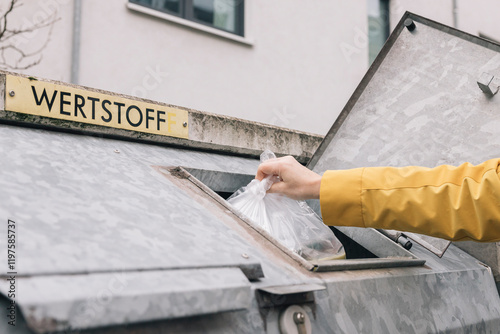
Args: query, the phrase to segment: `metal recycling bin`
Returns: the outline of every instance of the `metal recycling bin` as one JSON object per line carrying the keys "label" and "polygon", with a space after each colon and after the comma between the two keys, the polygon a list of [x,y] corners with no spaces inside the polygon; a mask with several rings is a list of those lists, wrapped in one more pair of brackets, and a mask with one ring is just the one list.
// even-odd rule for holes
{"label": "metal recycling bin", "polygon": [[[0,88],[0,218],[5,223],[1,233],[0,248],[4,255],[0,304],[5,315],[0,323],[0,333],[46,333],[50,332],[123,333],[366,333],[497,332],[500,327],[500,301],[491,269],[452,244],[441,258],[416,243],[409,251],[373,229],[340,228],[336,231],[346,246],[348,259],[313,264],[291,252],[235,212],[223,198],[251,180],[258,165],[257,148],[247,149],[219,136],[220,142],[203,141],[203,131],[193,134],[197,125],[208,133],[222,119],[188,110],[81,87],[3,73]],[[500,77],[500,46],[407,12],[309,163],[315,171],[364,166],[457,163],[467,160],[476,163],[500,153],[500,130],[499,97],[494,95],[494,79]],[[254,124],[257,133],[269,134],[271,130]],[[9,324],[9,315],[14,315],[15,325]],[[16,251],[8,262],[9,249]]]}

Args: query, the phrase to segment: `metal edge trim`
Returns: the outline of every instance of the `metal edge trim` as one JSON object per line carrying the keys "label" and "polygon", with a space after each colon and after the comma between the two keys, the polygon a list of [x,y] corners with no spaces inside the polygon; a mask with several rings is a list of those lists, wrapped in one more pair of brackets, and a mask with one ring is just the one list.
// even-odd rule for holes
{"label": "metal edge trim", "polygon": [[446,33],[473,43],[487,48],[496,52],[500,52],[500,43],[497,43],[489,39],[483,38],[447,25],[438,22],[424,17],[414,13],[410,12],[406,12],[409,18],[413,19],[415,21],[423,24]]}
{"label": "metal edge trim", "polygon": [[333,261],[326,263],[318,263],[318,267],[317,272],[330,272],[334,271],[357,270],[369,269],[370,270],[376,269],[391,268],[396,268],[414,266],[421,266],[425,264],[426,260],[421,259],[405,258],[379,258],[375,259],[361,259],[339,260]]}
{"label": "metal edge trim", "polygon": [[256,289],[259,291],[263,291],[272,294],[283,295],[301,293],[317,291],[326,290],[326,286],[318,284],[309,283],[311,284],[305,284],[288,285],[272,286],[268,286]]}

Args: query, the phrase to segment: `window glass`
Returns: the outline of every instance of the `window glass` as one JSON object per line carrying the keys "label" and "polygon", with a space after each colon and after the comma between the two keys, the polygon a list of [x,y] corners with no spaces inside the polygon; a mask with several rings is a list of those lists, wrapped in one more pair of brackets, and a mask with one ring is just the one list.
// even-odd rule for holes
{"label": "window glass", "polygon": [[238,33],[237,28],[240,6],[242,2],[241,0],[193,0],[193,13],[194,19],[223,30]]}
{"label": "window glass", "polygon": [[180,1],[182,0],[134,0],[130,2],[132,2],[148,7],[169,13],[181,14],[179,13],[181,13],[180,8],[181,10]]}
{"label": "window glass", "polygon": [[368,0],[368,29],[369,51],[369,64],[371,64],[374,60],[383,46],[389,35],[389,0]]}
{"label": "window glass", "polygon": [[164,12],[178,16],[185,19],[243,36],[244,4],[244,0],[129,0],[130,2]]}

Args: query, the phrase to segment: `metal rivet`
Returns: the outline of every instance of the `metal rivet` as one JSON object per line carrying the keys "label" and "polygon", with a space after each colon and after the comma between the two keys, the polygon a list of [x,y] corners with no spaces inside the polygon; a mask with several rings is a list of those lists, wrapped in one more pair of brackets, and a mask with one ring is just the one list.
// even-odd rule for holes
{"label": "metal rivet", "polygon": [[416,26],[414,22],[411,18],[407,18],[404,22],[404,24],[409,31],[411,32],[415,30]]}
{"label": "metal rivet", "polygon": [[188,123],[187,125],[187,122],[184,122],[183,125],[183,127],[187,127]]}
{"label": "metal rivet", "polygon": [[12,89],[9,93],[10,96],[13,97],[15,96],[15,93]]}
{"label": "metal rivet", "polygon": [[246,259],[250,258],[249,257],[249,255],[245,253],[242,253],[241,256]]}
{"label": "metal rivet", "polygon": [[295,312],[293,315],[293,319],[296,325],[297,324],[304,324],[305,322],[305,315],[301,312]]}
{"label": "metal rivet", "polygon": [[119,153],[121,152],[117,149],[115,149],[114,151],[115,153]]}

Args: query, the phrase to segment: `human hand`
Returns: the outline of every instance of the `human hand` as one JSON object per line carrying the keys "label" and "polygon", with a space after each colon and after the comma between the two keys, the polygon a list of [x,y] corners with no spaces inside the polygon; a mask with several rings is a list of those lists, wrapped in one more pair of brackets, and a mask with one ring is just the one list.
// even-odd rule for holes
{"label": "human hand", "polygon": [[270,159],[262,163],[259,167],[255,178],[260,181],[269,175],[278,175],[281,181],[274,183],[268,191],[270,193],[281,193],[291,198],[296,200],[315,199],[319,199],[321,176],[310,170],[302,165],[290,156],[283,157],[274,159]]}

